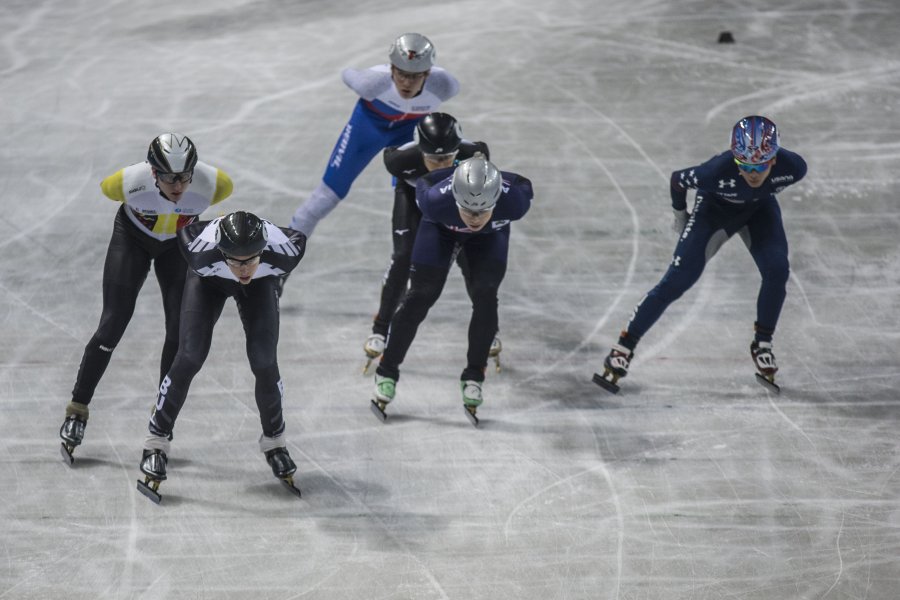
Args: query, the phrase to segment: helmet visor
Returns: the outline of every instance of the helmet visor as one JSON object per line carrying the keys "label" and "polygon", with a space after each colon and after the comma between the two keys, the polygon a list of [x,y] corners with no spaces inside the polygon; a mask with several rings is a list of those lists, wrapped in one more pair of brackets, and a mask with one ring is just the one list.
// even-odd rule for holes
{"label": "helmet visor", "polygon": [[749,173],[760,173],[765,171],[772,165],[772,160],[761,163],[756,164],[743,162],[738,160],[739,159],[734,159],[734,161],[740,170]]}
{"label": "helmet visor", "polygon": [[159,180],[167,184],[184,183],[191,183],[194,171],[186,171],[179,173],[165,173],[157,171],[157,176]]}

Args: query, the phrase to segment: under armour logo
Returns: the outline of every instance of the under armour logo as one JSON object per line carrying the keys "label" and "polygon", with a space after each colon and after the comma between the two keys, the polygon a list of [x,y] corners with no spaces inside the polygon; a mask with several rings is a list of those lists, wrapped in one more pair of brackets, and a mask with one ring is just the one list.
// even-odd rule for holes
{"label": "under armour logo", "polygon": [[673,266],[677,267],[680,266],[681,257],[676,255],[673,260]]}
{"label": "under armour logo", "polygon": [[727,179],[729,180],[720,179],[719,182],[719,188],[726,188],[724,187],[734,188],[736,187],[736,183],[735,179]]}

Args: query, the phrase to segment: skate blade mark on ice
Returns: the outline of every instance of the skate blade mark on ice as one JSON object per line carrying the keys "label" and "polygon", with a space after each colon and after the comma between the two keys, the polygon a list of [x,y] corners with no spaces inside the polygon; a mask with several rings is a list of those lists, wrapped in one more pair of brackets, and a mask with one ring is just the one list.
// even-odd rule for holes
{"label": "skate blade mark on ice", "polygon": [[607,368],[602,375],[594,373],[592,380],[594,383],[613,394],[617,394],[620,390],[620,388],[617,384],[618,378],[620,377]]}
{"label": "skate blade mark on ice", "polygon": [[146,476],[144,481],[138,480],[137,483],[137,490],[149,499],[156,504],[160,504],[162,497],[157,491],[161,482],[161,480],[156,479]]}

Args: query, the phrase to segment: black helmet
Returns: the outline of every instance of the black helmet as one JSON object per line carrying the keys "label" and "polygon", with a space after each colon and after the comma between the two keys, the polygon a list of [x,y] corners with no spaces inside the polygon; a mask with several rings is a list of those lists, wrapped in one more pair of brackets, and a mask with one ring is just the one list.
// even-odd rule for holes
{"label": "black helmet", "polygon": [[461,128],[456,119],[447,113],[435,112],[427,115],[418,122],[414,136],[416,143],[423,154],[449,154],[457,150],[462,140]]}
{"label": "black helmet", "polygon": [[154,139],[149,146],[147,160],[153,168],[162,173],[179,173],[192,171],[198,160],[196,149],[193,143],[188,137],[175,133],[165,133]]}
{"label": "black helmet", "polygon": [[237,211],[222,218],[219,223],[216,234],[216,243],[220,251],[227,256],[253,256],[261,253],[267,244],[267,234],[265,224],[254,214],[242,211]]}

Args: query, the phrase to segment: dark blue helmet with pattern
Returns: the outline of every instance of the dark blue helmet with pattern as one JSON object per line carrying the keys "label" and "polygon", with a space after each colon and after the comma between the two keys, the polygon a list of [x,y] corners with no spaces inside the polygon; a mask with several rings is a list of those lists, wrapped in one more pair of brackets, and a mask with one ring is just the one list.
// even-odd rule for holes
{"label": "dark blue helmet with pattern", "polygon": [[760,164],[769,162],[777,153],[779,149],[779,135],[776,125],[770,120],[762,116],[755,115],[745,117],[736,123],[733,129],[731,139],[731,151],[735,159],[743,163],[752,164]]}

